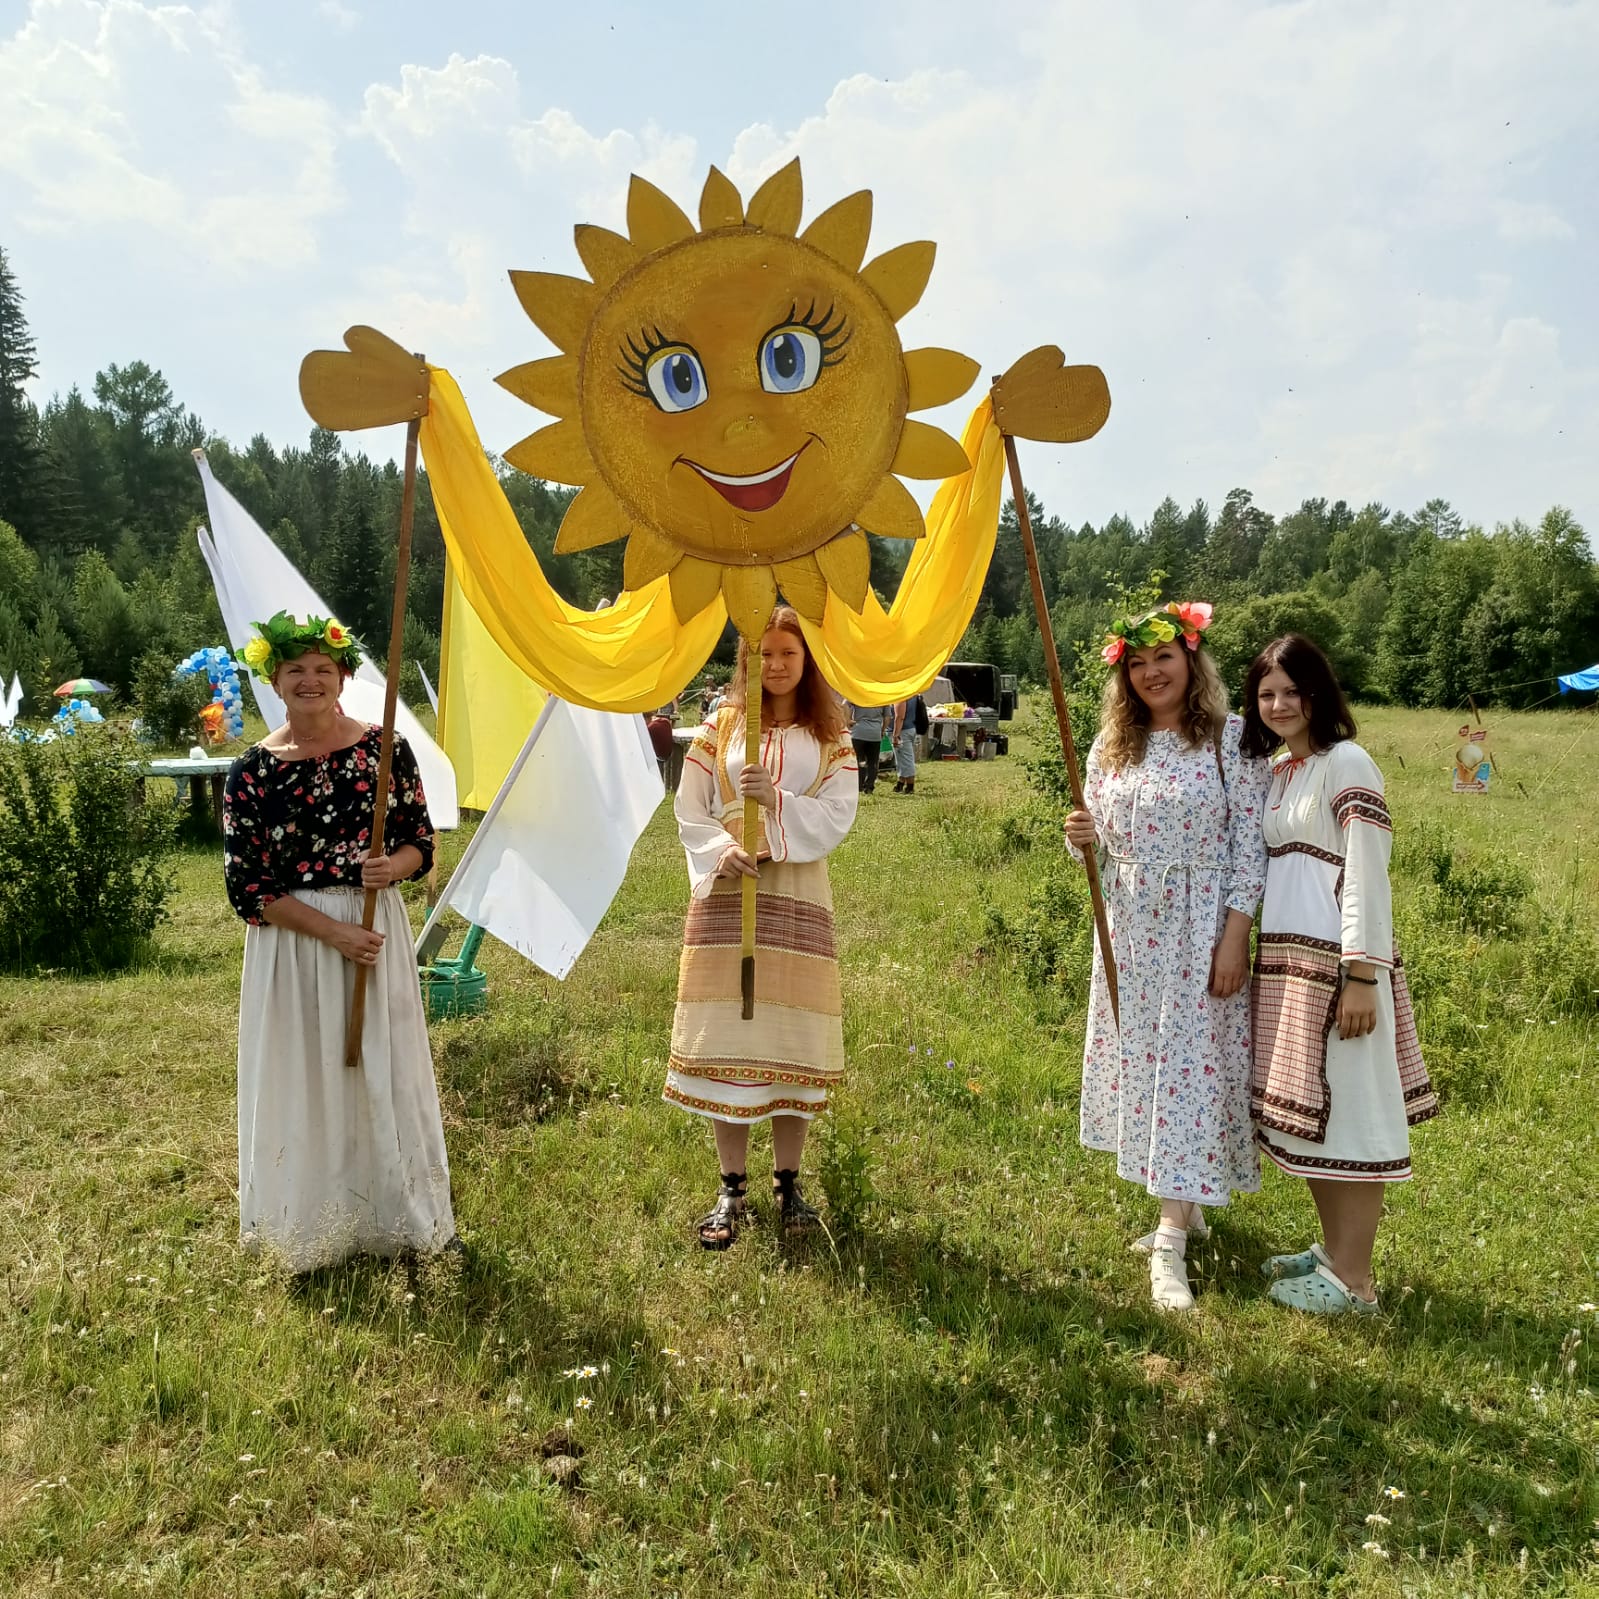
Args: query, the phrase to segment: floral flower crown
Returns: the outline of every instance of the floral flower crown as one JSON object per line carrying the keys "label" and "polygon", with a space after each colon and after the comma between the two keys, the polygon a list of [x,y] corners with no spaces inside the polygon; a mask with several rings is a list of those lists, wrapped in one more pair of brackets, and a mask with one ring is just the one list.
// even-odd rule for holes
{"label": "floral flower crown", "polygon": [[1172,642],[1180,635],[1189,651],[1197,650],[1211,622],[1213,607],[1207,602],[1173,602],[1138,617],[1117,619],[1111,626],[1102,653],[1102,659],[1113,665],[1121,661],[1127,651]]}
{"label": "floral flower crown", "polygon": [[265,622],[251,622],[256,634],[236,656],[262,681],[269,681],[279,665],[312,651],[325,654],[334,660],[345,674],[353,674],[363,659],[358,641],[340,622],[331,618],[309,617],[302,622],[281,609]]}

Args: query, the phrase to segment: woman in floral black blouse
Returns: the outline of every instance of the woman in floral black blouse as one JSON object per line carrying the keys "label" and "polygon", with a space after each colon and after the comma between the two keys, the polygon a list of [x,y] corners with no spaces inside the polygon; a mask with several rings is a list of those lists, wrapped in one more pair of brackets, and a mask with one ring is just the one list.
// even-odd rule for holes
{"label": "woman in floral black blouse", "polygon": [[[342,684],[360,661],[356,642],[336,621],[294,619],[281,612],[259,628],[241,657],[284,701],[287,721],[233,763],[224,799],[225,870],[228,899],[247,925],[238,1050],[241,1239],[248,1249],[268,1248],[298,1272],[360,1254],[437,1251],[455,1235],[443,1133],[408,918],[395,883],[424,875],[432,863],[433,836],[415,756],[395,735],[384,840],[376,848],[370,834],[380,730],[342,714],[338,702]],[[361,1065],[351,1070],[342,1061],[356,965],[370,968]],[[373,930],[362,927],[363,889],[381,889]]]}

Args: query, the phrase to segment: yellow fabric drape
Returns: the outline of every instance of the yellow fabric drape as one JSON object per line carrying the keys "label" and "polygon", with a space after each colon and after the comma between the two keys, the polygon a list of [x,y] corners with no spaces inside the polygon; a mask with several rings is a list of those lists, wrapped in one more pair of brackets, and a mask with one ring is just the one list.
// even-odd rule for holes
{"label": "yellow fabric drape", "polygon": [[508,773],[547,697],[539,685],[507,656],[461,592],[453,563],[446,564],[437,728],[437,739],[455,769],[460,805],[486,811]]}
{"label": "yellow fabric drape", "polygon": [[[567,700],[606,711],[650,711],[678,696],[707,660],[725,625],[726,611],[720,599],[686,623],[677,622],[665,577],[621,597],[605,612],[587,613],[560,600],[541,570],[490,467],[457,384],[446,370],[431,366],[429,411],[421,424],[421,444],[443,534],[461,596],[513,669]],[[885,704],[922,690],[941,669],[970,622],[993,553],[1004,469],[1002,440],[986,396],[967,424],[964,441],[973,469],[941,484],[893,605],[887,613],[870,594],[860,617],[831,597],[822,625],[803,624],[807,641],[832,686],[856,703]]]}
{"label": "yellow fabric drape", "polygon": [[649,712],[675,698],[713,651],[727,617],[719,602],[684,625],[676,619],[665,577],[639,591],[623,593],[609,610],[591,613],[568,604],[549,585],[488,462],[458,387],[446,370],[432,366],[428,415],[421,420],[421,444],[445,543],[464,599],[513,666],[546,689],[573,703],[618,712]]}
{"label": "yellow fabric drape", "polygon": [[974,615],[995,546],[1005,467],[1003,440],[993,415],[992,400],[985,396],[968,420],[962,442],[974,469],[940,483],[926,517],[928,533],[916,543],[894,600],[886,613],[870,591],[859,616],[831,597],[821,627],[801,621],[807,643],[828,681],[853,703],[867,705],[893,704],[925,689],[948,661]]}

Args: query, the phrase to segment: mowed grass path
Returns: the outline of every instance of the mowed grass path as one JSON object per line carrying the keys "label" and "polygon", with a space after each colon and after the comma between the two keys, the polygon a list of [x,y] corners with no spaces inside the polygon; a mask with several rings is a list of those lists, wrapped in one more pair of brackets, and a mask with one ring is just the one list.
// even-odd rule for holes
{"label": "mowed grass path", "polygon": [[[877,1198],[836,1240],[781,1247],[764,1217],[726,1257],[699,1252],[688,1229],[715,1187],[708,1128],[659,1103],[687,881],[667,806],[650,826],[610,918],[565,985],[489,941],[490,1013],[433,1030],[465,1257],[422,1272],[365,1261],[294,1283],[241,1256],[236,1240],[233,1046],[243,927],[228,913],[216,853],[188,853],[154,962],[113,981],[0,980],[0,1593],[195,1595],[508,1595],[1579,1594],[1599,1592],[1596,1027],[1599,840],[1590,774],[1599,750],[1593,719],[1536,714],[1493,721],[1501,780],[1485,799],[1446,792],[1456,716],[1372,711],[1363,737],[1386,770],[1401,837],[1400,922],[1445,1114],[1415,1136],[1417,1180],[1395,1192],[1377,1258],[1387,1314],[1356,1326],[1291,1319],[1264,1300],[1259,1261],[1311,1236],[1304,1187],[1278,1178],[1214,1216],[1213,1242],[1193,1252],[1200,1308],[1183,1320],[1152,1312],[1142,1262],[1125,1251],[1154,1208],[1076,1143],[1082,994],[1072,981],[1029,986],[1015,941],[1055,857],[1017,760],[926,767],[913,801],[879,791],[834,862],[852,1075],[829,1144],[835,1170],[866,1164]],[[579,1455],[576,1484],[551,1480],[547,1453]],[[757,1133],[751,1187],[763,1191],[770,1144]]]}

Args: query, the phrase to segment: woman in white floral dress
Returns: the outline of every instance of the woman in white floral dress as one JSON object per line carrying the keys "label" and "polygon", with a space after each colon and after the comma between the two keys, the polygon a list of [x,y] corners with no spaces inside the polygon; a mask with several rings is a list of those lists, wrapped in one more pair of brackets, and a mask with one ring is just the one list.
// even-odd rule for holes
{"label": "woman in white floral dress", "polygon": [[1107,683],[1101,729],[1086,761],[1085,810],[1069,816],[1065,833],[1075,852],[1098,851],[1119,982],[1119,1026],[1096,949],[1081,1094],[1081,1138],[1084,1146],[1115,1153],[1118,1174],[1160,1200],[1159,1225],[1132,1247],[1149,1251],[1152,1298],[1161,1309],[1187,1310],[1194,1304],[1184,1257],[1188,1238],[1208,1233],[1201,1206],[1226,1204],[1234,1191],[1258,1191],[1259,1169],[1250,1120],[1249,934],[1266,875],[1261,804],[1269,776],[1265,762],[1240,755],[1243,719],[1227,714],[1224,688],[1202,643],[1210,606],[1176,605],[1115,624],[1103,654],[1117,668]]}

